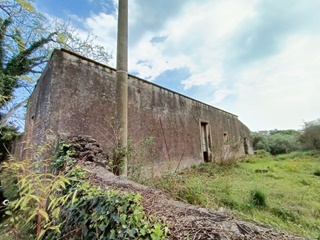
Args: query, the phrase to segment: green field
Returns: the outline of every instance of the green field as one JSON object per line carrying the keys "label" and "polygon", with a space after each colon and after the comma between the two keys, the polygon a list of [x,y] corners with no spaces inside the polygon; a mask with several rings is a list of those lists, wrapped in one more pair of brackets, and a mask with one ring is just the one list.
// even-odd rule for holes
{"label": "green field", "polygon": [[[257,222],[309,238],[320,239],[320,152],[310,151],[308,152],[294,152],[284,155],[272,156],[262,152],[257,155],[243,159],[239,162],[232,162],[225,165],[219,165],[211,163],[206,163],[186,169],[176,174],[167,174],[161,178],[145,179],[139,182],[165,190],[177,199],[207,208],[231,210],[239,218],[249,221]],[[4,186],[12,186],[5,189],[6,196],[12,199],[17,197],[17,189],[14,188],[15,182],[13,176],[2,175],[1,179]],[[4,240],[13,239],[7,231],[13,227],[7,219],[0,224],[0,234]],[[20,233],[25,231],[20,229]]]}
{"label": "green field", "polygon": [[285,155],[271,156],[265,153],[244,159],[241,162],[220,166],[211,163],[207,163],[187,169],[177,174],[168,174],[163,179],[148,180],[149,185],[164,189],[172,194],[175,198],[208,208],[217,209],[222,208],[232,210],[234,214],[242,219],[252,221],[258,222],[303,236],[313,238],[320,239],[320,152],[294,152]]}

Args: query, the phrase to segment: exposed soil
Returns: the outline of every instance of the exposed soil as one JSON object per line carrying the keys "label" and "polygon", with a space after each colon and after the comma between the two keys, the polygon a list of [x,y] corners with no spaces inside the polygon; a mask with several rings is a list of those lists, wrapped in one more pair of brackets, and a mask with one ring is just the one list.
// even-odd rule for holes
{"label": "exposed soil", "polygon": [[248,239],[269,240],[296,240],[305,238],[295,236],[289,233],[281,231],[265,226],[238,220],[231,213],[224,211],[215,211],[195,206],[175,200],[167,194],[159,190],[141,185],[127,179],[116,176],[107,169],[107,156],[103,154],[99,145],[93,138],[86,136],[78,136],[67,139],[72,143],[71,149],[76,150],[75,157],[91,172],[90,179],[92,183],[125,192],[131,192],[140,193],[142,197],[142,203],[147,214],[152,215],[164,221],[169,226],[171,234],[169,239],[211,240]]}

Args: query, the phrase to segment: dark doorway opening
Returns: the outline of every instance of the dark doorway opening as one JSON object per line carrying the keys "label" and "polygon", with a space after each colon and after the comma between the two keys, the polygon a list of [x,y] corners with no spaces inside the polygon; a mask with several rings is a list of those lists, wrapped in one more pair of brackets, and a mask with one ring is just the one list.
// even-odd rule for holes
{"label": "dark doorway opening", "polygon": [[245,154],[249,154],[248,149],[248,147],[247,138],[244,138],[244,150]]}
{"label": "dark doorway opening", "polygon": [[208,123],[202,122],[201,123],[201,141],[202,153],[203,159],[205,162],[209,162],[209,138]]}

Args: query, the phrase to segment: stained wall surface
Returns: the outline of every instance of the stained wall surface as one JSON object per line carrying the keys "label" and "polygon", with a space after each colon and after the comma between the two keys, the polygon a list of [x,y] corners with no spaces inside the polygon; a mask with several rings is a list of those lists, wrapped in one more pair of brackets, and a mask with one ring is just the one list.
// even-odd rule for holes
{"label": "stained wall surface", "polygon": [[[129,158],[129,170],[137,171],[138,166],[142,166],[152,174],[170,170],[175,170],[205,161],[216,162],[226,161],[244,156],[252,153],[250,131],[244,124],[239,121],[237,116],[187,97],[133,76],[129,75],[128,82],[128,134],[130,138],[130,148],[135,149],[135,154]],[[26,125],[26,134],[39,143],[47,141],[48,136],[59,139],[64,136],[77,135],[89,135],[94,137],[108,153],[116,144],[117,134],[115,130],[115,117],[116,70],[65,50],[55,50],[29,101]]]}

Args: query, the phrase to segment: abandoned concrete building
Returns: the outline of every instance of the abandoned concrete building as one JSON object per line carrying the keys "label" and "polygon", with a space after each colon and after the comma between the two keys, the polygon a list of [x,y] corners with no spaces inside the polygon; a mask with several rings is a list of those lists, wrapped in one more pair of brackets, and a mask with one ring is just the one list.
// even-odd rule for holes
{"label": "abandoned concrete building", "polygon": [[[136,154],[128,158],[128,168],[134,168],[138,163],[147,168],[152,168],[157,174],[169,170],[175,170],[204,162],[219,162],[239,158],[252,152],[252,146],[250,136],[250,131],[235,115],[192,99],[131,75],[128,75],[128,136]],[[51,137],[59,139],[64,136],[87,135],[92,136],[100,144],[106,153],[115,146],[117,137],[114,127],[116,83],[116,70],[112,68],[65,50],[55,50],[29,100],[28,105],[26,124],[26,135],[38,143],[45,142],[49,131]]]}

